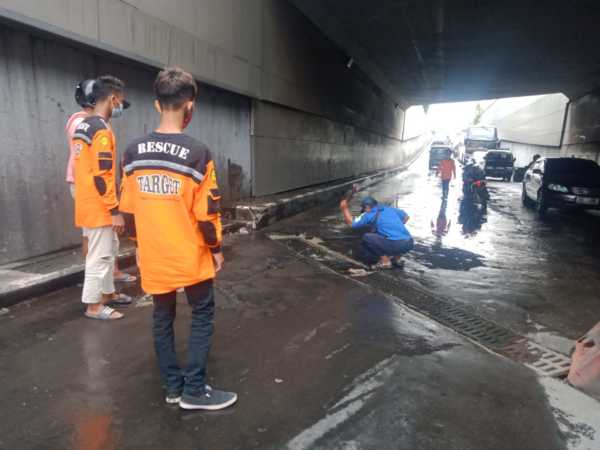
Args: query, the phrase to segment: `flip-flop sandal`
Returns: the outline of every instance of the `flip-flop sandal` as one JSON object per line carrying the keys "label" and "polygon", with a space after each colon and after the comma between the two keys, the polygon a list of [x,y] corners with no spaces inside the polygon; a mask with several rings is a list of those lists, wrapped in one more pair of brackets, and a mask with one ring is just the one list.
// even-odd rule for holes
{"label": "flip-flop sandal", "polygon": [[119,306],[128,305],[132,304],[133,300],[132,297],[122,293],[119,293],[117,298],[112,299],[106,303],[109,305],[114,305]]}
{"label": "flip-flop sandal", "polygon": [[114,309],[109,307],[110,306],[104,306],[100,311],[99,313],[95,314],[88,313],[87,311],[83,314],[87,317],[91,319],[100,320],[118,320],[123,318],[124,316],[117,317],[113,317],[112,315],[115,311]]}
{"label": "flip-flop sandal", "polygon": [[124,282],[128,283],[131,282],[135,282],[137,279],[137,277],[128,273],[124,272],[121,272],[119,276],[114,276],[114,281],[120,282]]}

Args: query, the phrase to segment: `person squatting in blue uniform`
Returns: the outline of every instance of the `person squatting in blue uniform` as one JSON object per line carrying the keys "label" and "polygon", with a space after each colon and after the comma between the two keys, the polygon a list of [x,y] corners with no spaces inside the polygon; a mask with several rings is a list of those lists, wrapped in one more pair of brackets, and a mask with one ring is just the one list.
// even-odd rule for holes
{"label": "person squatting in blue uniform", "polygon": [[401,256],[414,248],[414,240],[405,225],[410,218],[404,210],[388,206],[382,206],[372,197],[364,197],[361,202],[361,215],[353,219],[349,210],[348,199],[341,200],[340,207],[346,223],[353,228],[371,228],[362,237],[360,249],[360,258],[373,269],[390,269],[395,266],[401,266]]}

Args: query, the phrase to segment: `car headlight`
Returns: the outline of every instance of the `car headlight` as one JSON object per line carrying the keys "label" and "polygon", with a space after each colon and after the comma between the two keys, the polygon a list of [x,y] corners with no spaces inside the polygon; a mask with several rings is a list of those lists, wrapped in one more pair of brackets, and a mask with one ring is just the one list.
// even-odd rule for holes
{"label": "car headlight", "polygon": [[548,189],[554,191],[564,193],[568,193],[569,191],[568,187],[558,184],[557,184],[552,183],[548,185]]}

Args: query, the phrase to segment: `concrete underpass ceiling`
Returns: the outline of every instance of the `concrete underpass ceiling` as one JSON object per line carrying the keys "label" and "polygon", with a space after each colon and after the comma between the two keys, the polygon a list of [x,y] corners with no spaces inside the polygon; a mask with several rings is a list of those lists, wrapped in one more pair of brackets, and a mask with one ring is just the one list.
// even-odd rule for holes
{"label": "concrete underpass ceiling", "polygon": [[501,0],[290,0],[383,89],[404,106],[441,102],[471,100],[560,92],[573,99],[600,86],[600,1],[594,0]]}

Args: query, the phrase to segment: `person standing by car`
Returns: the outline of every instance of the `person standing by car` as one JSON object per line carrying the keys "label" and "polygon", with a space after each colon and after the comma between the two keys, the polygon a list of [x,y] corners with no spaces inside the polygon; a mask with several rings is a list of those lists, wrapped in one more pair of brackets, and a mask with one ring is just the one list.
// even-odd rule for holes
{"label": "person standing by car", "polygon": [[529,170],[537,160],[539,160],[541,156],[540,154],[536,154],[532,157],[532,161],[526,166],[525,171]]}
{"label": "person standing by car", "polygon": [[[123,159],[123,173],[121,211],[133,214],[138,244],[142,285],[145,292],[153,295],[153,337],[160,374],[166,391],[165,402],[178,405],[183,409],[218,410],[228,407],[237,401],[237,394],[211,388],[206,383],[206,370],[214,327],[215,306],[213,281],[225,262],[221,248],[222,232],[220,216],[220,195],[213,158],[209,150],[203,143],[183,133],[192,118],[198,90],[192,75],[178,68],[167,68],[159,73],[154,84],[156,98],[155,107],[160,114],[158,129],[148,135],[135,140],[127,147]],[[191,331],[189,341],[187,366],[184,371],[178,366],[173,326],[176,314],[176,295],[179,288],[184,288],[192,313]]]}
{"label": "person standing by car", "polygon": [[440,163],[438,168],[438,172],[441,179],[442,187],[442,198],[445,199],[448,197],[450,183],[453,178],[456,179],[456,167],[455,162],[452,158],[451,151],[448,150],[445,155],[444,159]]}

